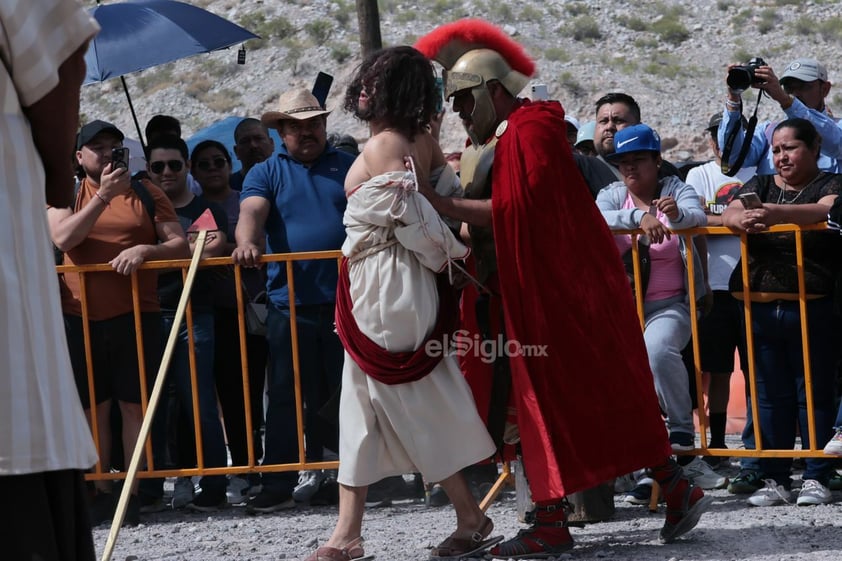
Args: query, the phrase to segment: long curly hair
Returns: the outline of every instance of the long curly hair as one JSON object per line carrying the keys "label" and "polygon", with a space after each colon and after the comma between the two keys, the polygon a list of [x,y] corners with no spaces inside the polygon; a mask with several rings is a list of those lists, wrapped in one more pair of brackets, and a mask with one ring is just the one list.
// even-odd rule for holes
{"label": "long curly hair", "polygon": [[[409,46],[397,46],[383,49],[370,54],[361,64],[355,77],[347,88],[343,107],[364,122],[380,121],[388,127],[396,129],[410,137],[415,136],[430,122],[436,110],[437,101],[436,96],[440,94],[436,87],[435,72],[431,63],[422,53]],[[359,96],[364,87],[369,99],[367,107],[362,110],[359,106]]]}

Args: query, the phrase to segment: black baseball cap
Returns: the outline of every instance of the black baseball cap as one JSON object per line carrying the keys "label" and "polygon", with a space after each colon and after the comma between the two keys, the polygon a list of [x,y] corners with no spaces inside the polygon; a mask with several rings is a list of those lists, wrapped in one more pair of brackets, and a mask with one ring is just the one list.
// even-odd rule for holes
{"label": "black baseball cap", "polygon": [[721,111],[712,115],[707,126],[707,130],[718,129],[719,126],[723,119]]}
{"label": "black baseball cap", "polygon": [[97,135],[104,132],[108,132],[116,136],[121,142],[124,138],[124,134],[113,124],[100,120],[95,120],[86,124],[82,127],[77,135],[76,149],[79,150],[83,146],[89,143]]}

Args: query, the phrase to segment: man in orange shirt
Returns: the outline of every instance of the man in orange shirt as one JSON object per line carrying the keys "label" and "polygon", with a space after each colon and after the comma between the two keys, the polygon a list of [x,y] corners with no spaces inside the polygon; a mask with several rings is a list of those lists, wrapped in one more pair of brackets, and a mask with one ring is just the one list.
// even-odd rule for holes
{"label": "man in orange shirt", "polygon": [[[48,207],[48,221],[53,242],[65,255],[65,265],[109,263],[115,271],[92,273],[85,275],[85,291],[94,385],[93,391],[102,471],[108,471],[111,460],[111,440],[110,413],[113,399],[117,399],[122,417],[125,466],[129,464],[142,421],[140,382],[130,275],[145,261],[189,257],[187,240],[170,201],[162,191],[149,183],[144,188],[154,201],[154,213],[150,211],[133,186],[126,168],[112,166],[112,149],[122,146],[123,133],[112,124],[97,120],[82,127],[77,137],[76,161],[84,175],[73,205],[67,208]],[[82,287],[80,273],[65,273],[60,281],[67,338],[78,392],[89,419],[91,414],[91,391],[88,386],[82,315]],[[145,370],[149,381],[160,360],[161,324],[157,294],[157,271],[140,271],[138,275],[139,298],[144,347]],[[99,481],[92,507],[92,522],[96,524],[111,518],[116,501],[110,492],[110,482]],[[139,522],[139,507],[135,487],[126,517],[127,524]]]}

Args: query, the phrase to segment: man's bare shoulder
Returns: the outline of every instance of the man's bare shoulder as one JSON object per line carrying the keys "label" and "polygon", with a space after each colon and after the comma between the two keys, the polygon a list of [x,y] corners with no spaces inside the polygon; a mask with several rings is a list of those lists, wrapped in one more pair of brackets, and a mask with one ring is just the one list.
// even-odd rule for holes
{"label": "man's bare shoulder", "polygon": [[366,143],[364,148],[364,152],[398,152],[405,153],[412,147],[412,141],[404,135],[399,132],[391,130],[384,130],[372,136]]}
{"label": "man's bare shoulder", "polygon": [[373,176],[392,171],[405,171],[405,157],[411,154],[413,144],[403,135],[394,131],[383,131],[374,135],[366,142],[362,154],[369,172]]}

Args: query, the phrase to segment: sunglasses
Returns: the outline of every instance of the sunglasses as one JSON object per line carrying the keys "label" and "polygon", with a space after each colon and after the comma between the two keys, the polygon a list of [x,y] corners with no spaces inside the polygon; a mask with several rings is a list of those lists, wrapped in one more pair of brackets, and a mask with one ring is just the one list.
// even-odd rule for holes
{"label": "sunglasses", "polygon": [[197,168],[203,171],[209,171],[212,167],[216,169],[221,169],[225,167],[228,163],[226,159],[222,157],[215,157],[211,161],[205,160],[201,160],[196,163]]}
{"label": "sunglasses", "polygon": [[157,161],[150,163],[150,170],[156,174],[160,174],[164,171],[165,167],[169,167],[173,172],[180,172],[184,166],[184,162],[180,160],[170,160],[166,161]]}

